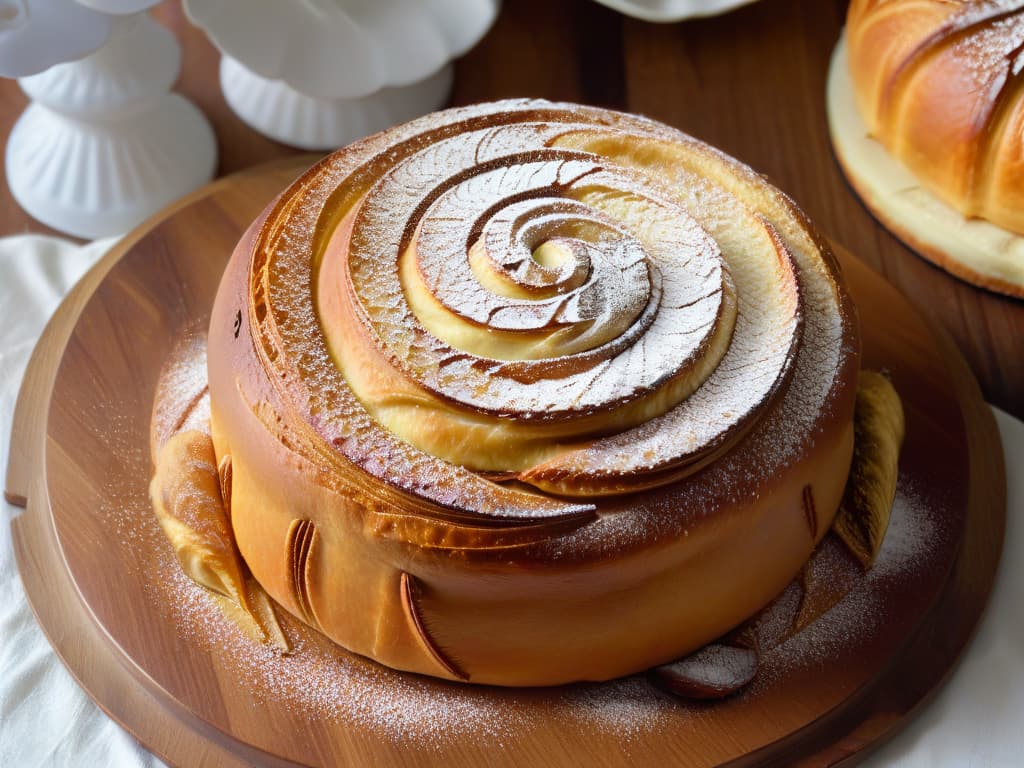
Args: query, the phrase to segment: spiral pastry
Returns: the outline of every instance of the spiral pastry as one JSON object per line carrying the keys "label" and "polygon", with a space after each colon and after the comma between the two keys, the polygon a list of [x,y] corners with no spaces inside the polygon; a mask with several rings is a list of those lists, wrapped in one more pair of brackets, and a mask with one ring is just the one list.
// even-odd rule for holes
{"label": "spiral pastry", "polygon": [[673,659],[713,639],[762,607],[792,579],[832,520],[849,470],[859,345],[853,311],[827,247],[791,202],[749,169],[673,129],[644,119],[596,109],[542,102],[503,102],[438,113],[366,139],[332,155],[303,175],[255,222],[234,252],[217,295],[208,338],[212,432],[219,461],[231,456],[231,521],[240,551],[254,575],[282,605],[347,648],[399,669],[488,684],[537,685],[612,678]]}

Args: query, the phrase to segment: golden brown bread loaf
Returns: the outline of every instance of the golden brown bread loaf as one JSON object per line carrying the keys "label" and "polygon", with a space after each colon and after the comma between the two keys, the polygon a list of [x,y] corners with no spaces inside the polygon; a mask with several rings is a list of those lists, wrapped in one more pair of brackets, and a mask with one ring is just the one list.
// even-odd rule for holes
{"label": "golden brown bread loaf", "polygon": [[848,62],[859,109],[870,135],[878,140],[919,179],[924,186],[966,216],[984,218],[1012,232],[1024,234],[1024,6],[1024,0],[852,0],[847,23]]}
{"label": "golden brown bread loaf", "polygon": [[219,288],[209,330],[209,382],[212,432],[219,462],[231,458],[231,521],[240,551],[253,574],[277,601],[345,647],[398,669],[498,685],[543,685],[612,678],[676,659],[727,631],[768,603],[797,573],[835,515],[849,470],[859,343],[854,312],[829,249],[791,202],[748,168],[683,134],[641,118],[585,107],[537,102],[503,102],[438,113],[360,141],[312,167],[271,205],[240,241]]}

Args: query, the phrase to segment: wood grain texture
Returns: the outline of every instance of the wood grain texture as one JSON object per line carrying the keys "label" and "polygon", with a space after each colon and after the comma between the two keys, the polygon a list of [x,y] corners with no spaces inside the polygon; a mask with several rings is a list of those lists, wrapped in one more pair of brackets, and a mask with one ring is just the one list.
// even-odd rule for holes
{"label": "wood grain texture", "polygon": [[[519,708],[526,719],[498,746],[482,732],[456,727],[439,748],[421,740],[388,738],[377,721],[358,718],[340,722],[296,701],[278,701],[279,688],[253,677],[251,655],[235,656],[207,643],[174,607],[182,594],[172,555],[159,533],[147,500],[149,412],[160,366],[171,345],[207,311],[229,250],[250,219],[286,180],[280,171],[223,181],[149,229],[106,274],[74,319],[63,355],[43,353],[58,364],[46,426],[45,461],[34,474],[29,510],[13,524],[16,554],[30,600],[55,649],[86,689],[115,718],[161,756],[178,765],[290,764],[523,765],[616,765],[627,759],[636,764],[743,765],[770,763],[822,766],[853,762],[900,725],[948,672],[979,619],[994,577],[1005,514],[1005,485],[998,432],[970,374],[950,342],[932,332],[896,291],[847,253],[840,256],[862,315],[867,366],[888,368],[905,399],[909,431],[903,461],[903,480],[922,503],[939,510],[941,559],[927,560],[890,586],[878,630],[842,651],[695,715],[689,705],[674,704],[658,731],[631,742],[613,726],[589,727],[558,705],[559,692],[482,689],[416,678],[416,684],[444,699],[472,690],[503,708]],[[341,663],[338,649],[292,621],[301,653]],[[411,677],[375,667],[380,684],[369,693],[384,700]]]}
{"label": "wood grain texture", "polygon": [[[5,496],[30,498],[29,509],[12,523],[18,567],[35,615],[53,647],[73,675],[108,715],[126,728],[156,754],[171,761],[186,759],[184,765],[230,767],[273,763],[269,756],[253,750],[226,750],[209,737],[209,727],[194,721],[174,703],[141,685],[127,667],[110,654],[109,641],[82,602],[68,571],[47,555],[59,551],[54,527],[46,509],[45,476],[41,469],[45,440],[45,423],[55,371],[79,313],[110,269],[143,238],[183,209],[191,209],[213,196],[232,200],[237,216],[230,232],[250,219],[302,170],[315,160],[315,156],[290,157],[213,183],[155,216],[142,227],[126,236],[92,268],[65,299],[48,324],[30,360],[15,410]],[[245,183],[245,195],[233,193],[239,182]]]}
{"label": "wood grain texture", "polygon": [[[724,16],[669,25],[656,25],[626,18],[590,0],[517,0],[505,3],[495,27],[474,50],[457,63],[453,103],[462,104],[507,97],[541,97],[580,101],[649,115],[695,135],[751,164],[796,199],[820,227],[896,285],[927,318],[947,328],[978,378],[987,400],[1024,419],[1024,303],[977,289],[950,276],[911,253],[872,218],[846,184],[832,156],[825,118],[824,96],[828,59],[844,23],[847,0],[762,0]],[[219,138],[219,175],[299,152],[257,134],[232,114],[218,89],[218,54],[201,32],[187,22],[177,0],[168,0],[157,9],[157,16],[175,32],[183,46],[184,64],[178,87],[208,115]],[[50,231],[19,210],[5,184],[0,190],[0,234]],[[15,82],[0,80],[0,137],[6,137],[26,102]]]}

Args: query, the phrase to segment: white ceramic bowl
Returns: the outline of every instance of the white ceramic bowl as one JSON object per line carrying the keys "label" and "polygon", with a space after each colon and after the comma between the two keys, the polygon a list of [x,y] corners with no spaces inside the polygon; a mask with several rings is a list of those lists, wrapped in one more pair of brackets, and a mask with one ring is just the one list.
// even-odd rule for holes
{"label": "white ceramic bowl", "polygon": [[597,0],[597,1],[624,14],[647,21],[663,23],[674,22],[693,17],[703,17],[721,14],[751,3],[756,0]]}

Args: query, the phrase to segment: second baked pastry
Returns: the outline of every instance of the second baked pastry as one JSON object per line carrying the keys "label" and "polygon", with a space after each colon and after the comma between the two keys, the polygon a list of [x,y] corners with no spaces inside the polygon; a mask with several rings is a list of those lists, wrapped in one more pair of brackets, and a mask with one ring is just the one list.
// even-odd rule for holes
{"label": "second baked pastry", "polygon": [[833,57],[828,94],[830,130],[838,158],[851,184],[879,219],[913,249],[946,270],[974,284],[1013,296],[1024,297],[1024,54],[1024,0],[970,0],[953,3],[942,0],[852,0],[845,34]]}

